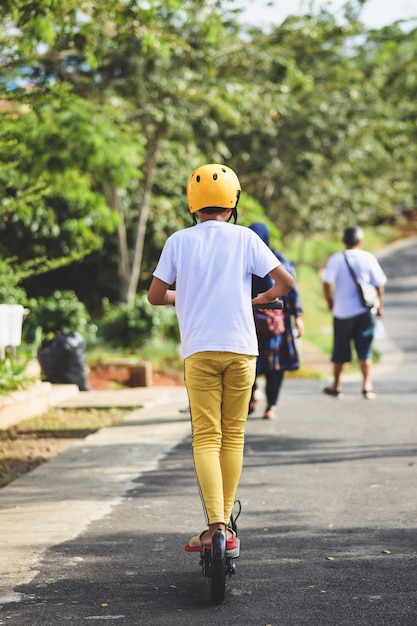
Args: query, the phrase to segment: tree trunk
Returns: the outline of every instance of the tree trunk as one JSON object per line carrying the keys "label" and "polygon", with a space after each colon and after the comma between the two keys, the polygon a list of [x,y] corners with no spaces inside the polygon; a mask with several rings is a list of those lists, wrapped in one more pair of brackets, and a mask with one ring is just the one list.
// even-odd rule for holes
{"label": "tree trunk", "polygon": [[152,139],[148,141],[144,167],[144,188],[141,201],[139,207],[139,216],[135,241],[134,250],[134,254],[129,283],[126,296],[126,303],[133,304],[139,280],[142,260],[146,228],[150,207],[151,195],[159,147],[164,133],[163,127],[158,127],[155,131]]}
{"label": "tree trunk", "polygon": [[103,186],[104,194],[108,205],[117,212],[119,219],[119,223],[117,228],[119,251],[119,255],[118,272],[120,280],[119,293],[120,302],[126,302],[131,276],[131,270],[129,262],[129,250],[128,246],[126,228],[123,211],[120,205],[120,202],[116,188],[106,183]]}

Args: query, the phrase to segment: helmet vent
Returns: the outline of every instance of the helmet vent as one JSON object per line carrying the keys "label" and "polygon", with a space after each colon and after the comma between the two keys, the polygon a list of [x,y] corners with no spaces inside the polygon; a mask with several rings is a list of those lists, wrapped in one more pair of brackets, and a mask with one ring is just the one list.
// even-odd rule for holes
{"label": "helmet vent", "polygon": [[201,178],[200,175],[197,175],[196,180],[196,182],[200,182]]}
{"label": "helmet vent", "polygon": [[213,176],[213,180],[217,180],[218,177],[216,173],[214,173]]}

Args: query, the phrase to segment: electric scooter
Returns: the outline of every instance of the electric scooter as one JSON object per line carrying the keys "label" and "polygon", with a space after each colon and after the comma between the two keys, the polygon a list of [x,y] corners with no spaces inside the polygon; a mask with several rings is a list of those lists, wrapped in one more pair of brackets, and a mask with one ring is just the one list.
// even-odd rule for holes
{"label": "electric scooter", "polygon": [[[202,574],[208,578],[210,589],[211,602],[216,605],[223,603],[225,599],[226,579],[235,574],[235,564],[233,561],[239,557],[240,553],[240,541],[237,535],[237,528],[236,521],[241,512],[241,504],[238,499],[235,503],[239,507],[236,517],[231,516],[230,525],[230,529],[234,531],[236,538],[236,547],[227,551],[226,540],[226,534],[222,528],[217,530],[213,533],[211,546],[202,546],[199,564],[202,569]],[[283,303],[280,299],[272,303],[256,305],[256,309],[283,309]]]}

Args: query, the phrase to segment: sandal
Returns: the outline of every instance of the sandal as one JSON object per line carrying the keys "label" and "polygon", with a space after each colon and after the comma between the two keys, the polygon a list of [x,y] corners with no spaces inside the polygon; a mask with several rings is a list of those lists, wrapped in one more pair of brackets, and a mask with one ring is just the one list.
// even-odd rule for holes
{"label": "sandal", "polygon": [[275,406],[271,406],[267,408],[264,414],[263,419],[272,419],[276,417],[276,410]]}
{"label": "sandal", "polygon": [[256,402],[252,400],[249,402],[248,415],[252,414],[255,410],[256,406]]}
{"label": "sandal", "polygon": [[[238,510],[236,516],[230,515],[230,523],[227,525],[226,532],[228,531],[232,534],[231,538],[226,539],[226,550],[228,551],[239,550],[240,543],[237,537],[237,526],[236,522],[240,515],[241,511],[241,504],[240,500],[236,500],[233,505],[238,505]],[[185,551],[193,552],[197,551],[202,553],[203,547],[210,548],[210,544],[202,544],[201,541],[203,534],[207,531],[204,531],[198,535],[193,536],[185,547]],[[234,556],[232,553],[228,556]]]}
{"label": "sandal", "polygon": [[372,390],[362,390],[362,395],[364,399],[372,400],[376,398],[376,393]]}
{"label": "sandal", "polygon": [[343,397],[343,393],[339,390],[336,390],[329,387],[324,387],[323,389],[323,393],[330,396],[337,398],[341,398]]}

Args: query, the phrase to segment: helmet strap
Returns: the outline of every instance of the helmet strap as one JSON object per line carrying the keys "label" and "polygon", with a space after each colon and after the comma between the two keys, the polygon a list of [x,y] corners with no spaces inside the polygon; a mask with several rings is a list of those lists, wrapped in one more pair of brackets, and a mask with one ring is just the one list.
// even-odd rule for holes
{"label": "helmet strap", "polygon": [[232,210],[232,212],[229,217],[227,221],[229,222],[233,216],[233,223],[236,224],[237,220],[237,212],[236,205]]}
{"label": "helmet strap", "polygon": [[238,190],[236,198],[236,203],[234,209],[233,207],[232,213],[228,221],[230,221],[230,219],[233,215],[234,224],[236,224],[238,215],[237,210],[237,206],[239,201],[240,195],[240,190]]}
{"label": "helmet strap", "polygon": [[193,222],[193,226],[197,225],[198,221],[196,215],[196,213],[194,213],[192,214]]}

